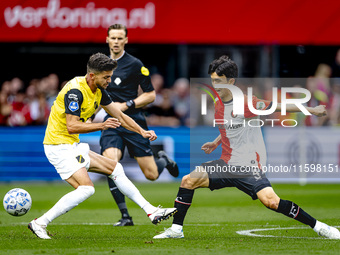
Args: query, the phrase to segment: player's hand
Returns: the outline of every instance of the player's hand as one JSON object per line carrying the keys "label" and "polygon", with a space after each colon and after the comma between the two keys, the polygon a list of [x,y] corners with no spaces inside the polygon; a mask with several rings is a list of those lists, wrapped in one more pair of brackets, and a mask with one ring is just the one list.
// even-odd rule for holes
{"label": "player's hand", "polygon": [[153,130],[148,130],[150,131],[144,131],[142,135],[144,138],[149,138],[150,141],[153,141],[157,139],[157,136]]}
{"label": "player's hand", "polygon": [[218,146],[219,145],[212,142],[208,142],[204,144],[203,144],[201,148],[201,150],[203,150],[206,154],[210,154],[213,150],[214,151]]}
{"label": "player's hand", "polygon": [[319,105],[313,108],[313,112],[310,112],[313,114],[319,117],[321,117],[327,115],[327,113],[326,106],[324,105]]}
{"label": "player's hand", "polygon": [[123,103],[117,102],[113,103],[123,112],[127,110],[128,108],[128,107],[125,102]]}
{"label": "player's hand", "polygon": [[101,123],[103,124],[103,126],[102,130],[107,130],[109,128],[116,128],[120,126],[121,124],[118,119],[114,118],[108,118],[105,122]]}

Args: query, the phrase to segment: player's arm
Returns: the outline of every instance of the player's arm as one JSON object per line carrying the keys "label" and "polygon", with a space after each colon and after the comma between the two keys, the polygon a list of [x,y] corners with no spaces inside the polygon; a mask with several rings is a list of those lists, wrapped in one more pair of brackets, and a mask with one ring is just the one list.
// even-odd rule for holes
{"label": "player's arm", "polygon": [[222,143],[221,136],[220,134],[213,142],[208,142],[203,145],[202,144],[201,150],[203,150],[206,154],[210,154],[213,151]]}
{"label": "player's arm", "polygon": [[83,102],[83,96],[80,90],[76,89],[71,89],[65,94],[64,98],[64,102],[66,118],[66,126],[69,134],[76,134],[87,133],[102,130],[109,128],[115,128],[121,125],[120,124],[117,119],[110,118],[110,120],[103,123],[85,123],[86,120],[80,118],[81,114],[81,106]]}
{"label": "player's arm", "polygon": [[94,120],[97,113],[102,109],[101,105],[99,105],[99,106],[96,110],[94,114],[85,122],[87,123],[92,123]]}
{"label": "player's arm", "polygon": [[120,110],[115,103],[111,102],[110,104],[106,105],[102,105],[102,106],[106,112],[110,114],[112,116],[117,118],[123,127],[124,127],[129,130],[140,134],[145,138],[149,138],[149,140],[153,141],[157,139],[155,132],[151,130],[147,131],[142,128],[131,118]]}
{"label": "player's arm", "polygon": [[127,110],[132,107],[133,108],[140,108],[154,101],[156,96],[156,95],[155,91],[151,91],[149,92],[145,92],[143,93],[135,99],[133,100],[129,100],[128,102],[124,102],[120,103],[121,102],[115,102],[115,105],[123,112]]}
{"label": "player's arm", "polygon": [[[315,107],[305,107],[310,113],[315,115],[319,117],[321,117],[327,115],[326,105],[319,105]],[[286,111],[289,112],[301,112],[301,111],[296,105],[292,104],[287,104],[286,107]],[[281,103],[278,103],[276,110],[277,111],[281,111]]]}
{"label": "player's arm", "polygon": [[155,100],[156,96],[156,92],[154,90],[149,92],[144,92],[134,100],[133,100],[135,104],[135,108],[140,108],[151,103]]}
{"label": "player's arm", "polygon": [[66,114],[66,121],[67,129],[69,134],[77,134],[88,133],[97,131],[101,130],[105,130],[109,128],[115,128],[120,126],[120,121],[119,123],[118,119],[112,118],[108,118],[105,122],[101,123],[85,123],[81,121],[79,116],[70,114]]}
{"label": "player's arm", "polygon": [[138,60],[135,63],[133,74],[136,80],[136,83],[139,84],[143,92],[142,94],[133,100],[129,100],[128,102],[120,103],[123,105],[119,107],[122,111],[124,111],[130,108],[141,108],[151,103],[155,100],[156,96],[156,93],[152,85],[150,77],[149,70],[145,67],[144,67],[143,63]]}

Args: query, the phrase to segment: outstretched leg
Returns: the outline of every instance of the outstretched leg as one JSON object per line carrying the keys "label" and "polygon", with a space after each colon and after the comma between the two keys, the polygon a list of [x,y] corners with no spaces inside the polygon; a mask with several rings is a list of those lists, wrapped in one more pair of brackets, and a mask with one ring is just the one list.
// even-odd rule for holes
{"label": "outstretched leg", "polygon": [[[165,152],[161,151],[160,150],[158,159],[156,159],[152,156],[135,157],[135,158],[139,165],[145,176],[149,180],[156,180],[166,167],[173,176],[177,177],[179,173],[177,165],[174,161],[169,158]],[[108,178],[108,182],[111,193],[121,213],[122,217],[114,226],[134,226],[131,215],[129,215],[126,203],[124,194],[120,191],[114,181],[110,178]],[[110,147],[103,152],[103,156],[117,161],[121,158],[122,154],[121,150],[117,148]]]}
{"label": "outstretched leg", "polygon": [[[110,191],[121,213],[122,217],[119,221],[112,225],[115,226],[133,226],[134,224],[132,220],[132,217],[130,217],[127,207],[125,199],[125,197],[121,191],[118,188],[115,183],[112,179],[108,177],[108,183]],[[122,155],[122,151],[118,148],[110,147],[111,148],[107,148],[103,153],[103,157],[104,156],[113,160],[117,162],[121,159]]]}
{"label": "outstretched leg", "polygon": [[171,216],[177,211],[176,208],[165,208],[163,209],[157,208],[152,205],[143,197],[139,191],[135,186],[126,176],[124,172],[123,168],[121,164],[91,151],[90,150],[91,164],[89,171],[100,173],[107,175],[113,180],[118,188],[122,193],[133,201],[138,205],[146,212],[153,224],[157,224],[161,221],[167,219]]}
{"label": "outstretched leg", "polygon": [[277,212],[283,214],[300,222],[309,226],[317,233],[322,236],[332,239],[340,239],[340,232],[335,228],[329,226],[322,222],[318,221],[306,212],[303,209],[293,202],[288,200],[284,200],[279,198],[271,187],[266,187],[258,192],[257,196],[262,203],[268,208]]}

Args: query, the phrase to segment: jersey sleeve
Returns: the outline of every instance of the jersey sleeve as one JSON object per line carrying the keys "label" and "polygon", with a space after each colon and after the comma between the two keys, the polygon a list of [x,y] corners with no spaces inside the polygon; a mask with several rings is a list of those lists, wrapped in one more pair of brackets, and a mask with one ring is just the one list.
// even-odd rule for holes
{"label": "jersey sleeve", "polygon": [[145,92],[150,92],[154,90],[153,86],[151,82],[149,70],[144,66],[142,62],[138,60],[135,64],[137,80],[141,87],[144,93]]}
{"label": "jersey sleeve", "polygon": [[[267,100],[258,99],[256,96],[252,96],[252,103],[254,108],[258,110],[265,110],[271,108],[272,102]],[[245,94],[244,96],[244,101],[245,107],[244,116],[245,118],[249,118],[257,116],[257,115],[251,112],[248,106],[248,98]]]}
{"label": "jersey sleeve", "polygon": [[104,106],[109,105],[112,101],[112,100],[107,91],[105,90],[101,90],[102,94],[102,96],[100,104]]}
{"label": "jersey sleeve", "polygon": [[64,97],[65,113],[73,115],[78,116],[80,117],[81,113],[81,107],[83,100],[83,96],[80,90],[76,89],[71,89],[66,93]]}

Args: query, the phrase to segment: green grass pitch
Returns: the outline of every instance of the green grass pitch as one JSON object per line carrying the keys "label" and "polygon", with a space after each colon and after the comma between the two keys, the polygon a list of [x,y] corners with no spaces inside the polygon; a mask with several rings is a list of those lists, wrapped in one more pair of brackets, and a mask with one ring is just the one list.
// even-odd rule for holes
{"label": "green grass pitch", "polygon": [[[95,183],[96,193],[90,198],[66,214],[58,218],[47,227],[52,236],[52,240],[40,240],[27,229],[27,223],[47,211],[61,197],[68,192],[72,191],[72,187],[63,183],[0,183],[0,194],[2,198],[8,190],[17,187],[24,188],[30,193],[33,203],[31,210],[25,215],[21,217],[14,217],[6,213],[4,209],[0,209],[0,254],[20,255],[31,254],[147,254],[298,254],[339,254],[340,241],[319,238],[314,231],[296,221],[267,209],[258,201],[252,201],[251,198],[234,188],[227,188],[212,192],[208,189],[196,190],[192,206],[189,210],[185,222],[184,231],[185,239],[157,240],[151,238],[171,225],[172,218],[155,227],[149,220],[142,209],[127,199],[128,208],[136,225],[132,227],[113,227],[112,224],[120,218],[120,214],[108,190],[106,182]],[[273,184],[275,191],[281,198],[292,200],[313,216],[322,221],[333,226],[340,226],[340,205],[339,201],[340,193],[339,185],[324,185],[310,184],[303,186],[289,184]],[[146,199],[156,206],[160,204],[164,207],[172,207],[179,187],[179,183],[150,183],[136,185]],[[236,231],[266,229],[250,233],[261,235],[256,237],[237,234]],[[263,237],[269,235],[273,237]]]}

